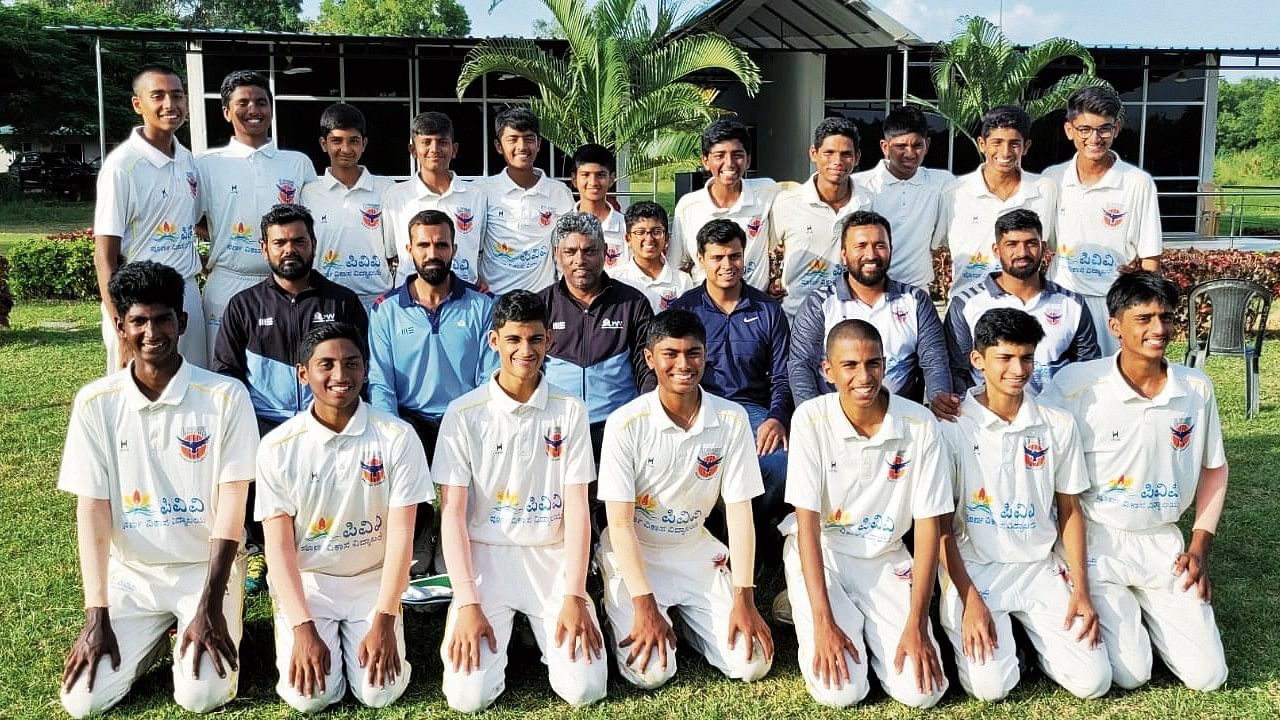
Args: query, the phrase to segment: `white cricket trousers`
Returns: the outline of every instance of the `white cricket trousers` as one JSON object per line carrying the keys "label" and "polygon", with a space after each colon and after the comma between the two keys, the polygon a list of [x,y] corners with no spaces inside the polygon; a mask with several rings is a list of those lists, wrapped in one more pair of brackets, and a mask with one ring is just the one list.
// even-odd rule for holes
{"label": "white cricket trousers", "polygon": [[[201,368],[209,368],[208,359],[212,357],[206,338],[206,319],[199,287],[195,276],[184,279],[184,290],[183,309],[187,314],[188,318],[186,330],[179,338],[179,350],[185,360]],[[122,367],[118,333],[105,306],[100,305],[102,320],[101,326],[103,342],[106,352],[106,374],[110,374]]]}
{"label": "white cricket trousers", "polygon": [[[190,712],[203,713],[215,710],[236,697],[239,671],[231,669],[225,658],[221,661],[227,677],[219,677],[209,656],[201,657],[198,679],[194,679],[192,663],[194,646],[189,646],[185,655],[178,652],[183,634],[195,614],[208,573],[208,563],[149,565],[120,562],[114,556],[108,563],[108,597],[111,626],[117,641],[121,661],[118,670],[112,670],[109,656],[99,660],[93,691],[87,689],[88,671],[82,674],[70,691],[60,691],[60,701],[70,716],[77,718],[106,711],[123,699],[137,679],[172,646],[174,654],[172,669],[175,702]],[[245,561],[242,555],[233,563],[223,603],[223,613],[231,639],[238,649],[242,633],[241,615]],[[176,619],[177,633],[174,641],[169,640],[168,631]]]}
{"label": "white cricket trousers", "polygon": [[[812,609],[802,571],[797,537],[789,534],[784,543],[783,556],[788,595],[792,608],[798,644],[798,659],[807,690],[814,700],[829,707],[844,708],[860,702],[869,692],[868,664],[889,697],[912,708],[925,709],[934,706],[946,692],[947,683],[927,694],[918,690],[911,660],[905,661],[901,674],[894,669],[893,662],[903,632],[907,625],[911,600],[911,557],[903,545],[873,558],[860,558],[833,551],[823,543],[822,550],[826,590],[833,615],[838,627],[850,638],[860,655],[856,663],[845,654],[851,681],[828,687],[814,671],[815,631]],[[937,643],[929,626],[929,640],[941,661]]]}

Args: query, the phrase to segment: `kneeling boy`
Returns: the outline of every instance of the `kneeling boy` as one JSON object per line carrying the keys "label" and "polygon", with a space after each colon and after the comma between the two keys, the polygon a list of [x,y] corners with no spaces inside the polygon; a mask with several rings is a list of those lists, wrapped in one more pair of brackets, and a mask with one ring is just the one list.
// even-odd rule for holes
{"label": "kneeling boy", "polygon": [[[886,363],[879,331],[863,320],[844,320],[834,326],[828,336],[823,371],[838,391],[803,402],[793,416],[786,499],[797,510],[783,522],[785,575],[797,633],[800,668],[810,695],[822,705],[842,708],[861,701],[869,690],[867,660],[889,696],[913,708],[928,708],[939,702],[947,687],[929,622],[929,608],[936,568],[940,526],[954,506],[945,480],[938,426],[926,408],[887,392],[882,386]],[[911,558],[901,538],[914,525],[915,558]]]}
{"label": "kneeling boy", "polygon": [[364,385],[367,358],[362,333],[347,323],[331,323],[314,328],[304,337],[299,350],[298,379],[314,392],[311,407],[264,436],[258,452],[258,490],[254,514],[263,525],[275,624],[276,663],[280,675],[276,692],[299,712],[317,712],[342,699],[348,684],[362,705],[384,708],[399,698],[409,683],[411,667],[406,659],[399,598],[407,585],[417,504],[432,501],[430,476],[420,440],[410,425],[363,402],[359,394]]}
{"label": "kneeling boy", "polygon": [[588,487],[595,477],[586,409],[580,400],[550,385],[541,372],[550,339],[548,308],[536,294],[515,289],[495,303],[489,345],[499,354],[500,368],[489,381],[451,402],[444,414],[432,469],[441,490],[441,544],[454,592],[440,652],[444,666],[443,691],[451,709],[476,713],[490,706],[504,690],[507,652],[516,612],[527,616],[556,693],[571,705],[582,706],[599,701],[606,693],[607,667],[601,656],[602,640],[594,607],[585,590],[590,537]]}
{"label": "kneeling boy", "polygon": [[[678,610],[688,640],[710,663],[728,677],[750,682],[762,678],[772,666],[773,644],[769,628],[755,607],[753,582],[755,545],[751,500],[764,492],[748,417],[743,407],[699,389],[705,361],[705,329],[696,315],[684,310],[668,310],[657,315],[649,326],[644,359],[657,375],[658,387],[616,410],[607,420],[601,458],[598,498],[606,503],[608,530],[602,534],[598,557],[605,584],[605,604],[614,635],[619,670],[628,681],[647,690],[661,686],[677,672],[670,610]],[[724,500],[730,545],[727,549],[704,528],[705,519],[720,498]]]}
{"label": "kneeling boy", "polygon": [[[1065,411],[1038,403],[1026,390],[1034,375],[1036,350],[1045,333],[1036,317],[1015,308],[989,309],[976,321],[971,361],[986,383],[968,391],[955,422],[940,424],[954,471],[953,494],[957,501],[953,534],[944,530],[941,553],[946,573],[942,579],[941,622],[955,650],[959,682],[972,697],[990,701],[1003,699],[1019,681],[1019,665],[1012,633],[1012,617],[1022,624],[1047,675],[1079,698],[1097,698],[1108,692],[1112,674],[1105,650],[1099,646],[1099,631],[1085,570],[1085,522],[1078,495],[1090,487],[1073,418]],[[1066,567],[1054,557],[1053,548],[1059,538],[1066,558]]]}

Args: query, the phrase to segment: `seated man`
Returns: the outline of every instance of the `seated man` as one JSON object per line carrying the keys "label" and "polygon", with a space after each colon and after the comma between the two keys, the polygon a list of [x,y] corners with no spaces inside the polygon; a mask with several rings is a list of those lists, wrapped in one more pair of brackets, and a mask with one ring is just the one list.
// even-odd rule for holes
{"label": "seated man", "polygon": [[[1040,401],[1065,408],[1074,416],[1081,435],[1086,467],[1093,486],[1081,498],[1088,522],[1089,584],[1116,684],[1130,690],[1150,679],[1153,644],[1166,665],[1189,689],[1214,691],[1226,681],[1228,671],[1213,609],[1207,557],[1225,501],[1228,472],[1213,384],[1201,371],[1166,361],[1167,344],[1175,331],[1176,286],[1152,272],[1121,274],[1107,294],[1108,330],[1120,343],[1119,355],[1068,365],[1047,385]],[[1196,510],[1190,542],[1186,546],[1177,522],[1195,500]]]}
{"label": "seated man", "polygon": [[237,648],[241,635],[243,556],[240,541],[258,437],[248,394],[240,384],[194,366],[179,355],[178,341],[191,319],[184,310],[185,283],[181,273],[166,265],[145,261],[126,264],[115,272],[108,286],[121,342],[132,361],[126,368],[84,386],[73,403],[57,488],[77,495],[77,533],[86,612],[85,625],[66,659],[59,698],[69,715],[80,718],[112,708],[170,647],[169,628],[176,620],[177,636],[172,669],[175,702],[191,712],[210,712],[236,697],[238,682]]}
{"label": "seated man", "polygon": [[[954,507],[950,496],[937,424],[927,410],[889,393],[883,385],[886,359],[878,331],[864,320],[844,320],[835,325],[827,337],[823,371],[838,390],[800,404],[794,416],[786,498],[797,510],[783,525],[787,591],[794,614],[800,668],[809,694],[820,704],[840,708],[860,702],[868,693],[868,663],[889,696],[913,708],[933,707],[948,688],[928,617],[938,556],[940,527]],[[914,558],[907,552],[902,539],[909,529],[914,531]]]}
{"label": "seated man", "polygon": [[989,275],[984,281],[965,290],[950,301],[946,317],[946,336],[950,360],[953,390],[960,392],[982,382],[982,373],[971,364],[975,327],[980,317],[993,308],[1015,308],[1027,312],[1038,320],[1044,332],[1036,348],[1034,369],[1028,386],[1032,393],[1038,393],[1049,379],[1069,362],[1096,359],[1099,355],[1098,342],[1090,313],[1082,297],[1046,279],[1043,272],[1044,247],[1041,241],[1041,222],[1032,210],[1016,209],[996,219],[993,253],[999,260],[1001,269]]}
{"label": "seated man", "polygon": [[624,213],[629,260],[621,263],[611,271],[611,276],[641,291],[649,300],[654,314],[667,309],[670,303],[694,286],[689,274],[666,262],[666,254],[670,235],[667,211],[660,205],[650,201],[642,201],[632,204]]}
{"label": "seated man", "polygon": [[585,589],[590,538],[588,487],[594,478],[586,411],[580,400],[551,385],[540,373],[549,339],[547,308],[538,296],[526,291],[510,291],[497,301],[488,342],[500,357],[500,369],[483,385],[451,402],[446,412],[432,473],[441,490],[442,542],[454,594],[439,655],[444,665],[443,692],[451,709],[473,713],[488,708],[504,690],[508,646],[516,612],[527,616],[554,691],[569,704],[580,707],[600,700],[606,693],[607,664],[601,655],[603,643],[594,607]]}
{"label": "seated man", "polygon": [[[771,668],[774,647],[770,631],[754,604],[754,533],[750,500],[763,492],[747,415],[741,407],[699,388],[705,360],[705,330],[695,314],[673,308],[658,315],[650,326],[644,359],[657,375],[658,389],[631,401],[609,417],[601,460],[599,498],[607,504],[608,528],[602,535],[597,557],[605,585],[605,606],[617,644],[614,650],[619,670],[630,683],[651,690],[672,679],[677,669],[671,611],[678,611],[686,639],[711,665],[730,678],[751,682],[762,678]],[[706,517],[721,499],[725,503],[730,547],[726,548],[703,527]]]}
{"label": "seated man", "polygon": [[846,319],[862,319],[874,325],[883,341],[886,358],[882,376],[889,391],[920,403],[927,396],[929,406],[941,417],[954,417],[961,398],[952,394],[945,337],[937,310],[925,290],[897,282],[889,277],[892,249],[891,229],[887,220],[876,212],[858,211],[847,216],[841,226],[841,257],[846,269],[841,279],[811,293],[794,318],[788,365],[790,385],[796,405],[834,389],[822,371],[825,339],[832,327]]}
{"label": "seated man", "polygon": [[[977,322],[972,360],[986,384],[967,393],[956,422],[940,424],[953,471],[953,496],[957,505],[953,532],[944,531],[941,550],[946,575],[942,578],[941,621],[955,651],[959,680],[968,694],[985,701],[1003,700],[1018,682],[1020,673],[1011,623],[1016,618],[1030,639],[1044,673],[1080,699],[1104,696],[1111,684],[1111,672],[1105,649],[1100,646],[1097,614],[1090,599],[1085,563],[1085,522],[1078,495],[1089,487],[1074,419],[1059,408],[1041,405],[1026,391],[1034,374],[1035,355],[1045,333],[1030,314],[1013,308],[998,308],[987,311]],[[1055,540],[1067,558],[1065,564],[1054,555]]]}
{"label": "seated man", "polygon": [[317,712],[344,698],[348,684],[362,705],[385,708],[402,695],[410,678],[400,611],[400,595],[408,580],[416,504],[433,501],[433,491],[422,446],[408,424],[361,401],[359,392],[364,382],[364,336],[350,324],[332,323],[312,329],[300,342],[298,378],[313,390],[309,411],[295,416],[262,438],[257,457],[259,484],[254,515],[265,527],[267,560],[274,569],[270,583],[273,601],[278,695],[299,712]]}

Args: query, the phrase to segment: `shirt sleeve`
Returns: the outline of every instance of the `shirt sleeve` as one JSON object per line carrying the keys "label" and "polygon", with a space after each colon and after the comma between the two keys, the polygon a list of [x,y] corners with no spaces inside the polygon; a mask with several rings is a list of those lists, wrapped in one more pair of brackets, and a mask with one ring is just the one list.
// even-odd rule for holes
{"label": "shirt sleeve", "polygon": [[59,490],[87,498],[112,500],[110,479],[113,463],[108,453],[114,451],[113,443],[103,432],[107,426],[105,419],[97,417],[96,404],[84,401],[85,389],[81,390],[74,402],[67,431],[57,486]]}
{"label": "shirt sleeve", "polygon": [[432,484],[432,477],[421,441],[411,426],[403,422],[397,422],[396,427],[401,433],[396,443],[394,464],[391,469],[389,507],[401,507],[423,503],[434,504],[434,488]]}
{"label": "shirt sleeve", "polygon": [[920,519],[949,514],[954,511],[953,484],[946,472],[950,462],[940,438],[936,422],[931,417],[913,421],[919,424],[911,431],[919,435],[915,444],[919,451],[919,467],[913,490],[912,505],[912,518]]}
{"label": "shirt sleeve", "polygon": [[299,153],[299,165],[301,170],[302,182],[304,186],[309,183],[313,182],[318,179],[313,163],[309,156],[303,153]]}
{"label": "shirt sleeve", "polygon": [[929,394],[941,391],[952,392],[951,372],[945,336],[937,311],[928,294],[918,288],[914,288],[913,292],[916,302],[919,333],[916,350]]}
{"label": "shirt sleeve", "polygon": [[964,494],[964,480],[961,473],[962,467],[958,445],[960,441],[959,434],[962,430],[959,422],[938,423],[938,434],[943,446],[942,464],[942,471],[949,487],[953,503],[958,503]]}
{"label": "shirt sleeve", "polygon": [[477,373],[474,379],[474,386],[481,386],[499,369],[500,361],[498,354],[489,344],[489,334],[492,329],[492,313],[493,301],[487,301],[479,305],[481,316],[478,320],[477,324],[479,328],[478,339],[478,345],[480,349],[480,361],[477,365]]}
{"label": "shirt sleeve", "polygon": [[771,365],[770,376],[771,383],[770,392],[770,404],[768,417],[779,421],[785,426],[789,426],[794,407],[789,377],[788,360],[790,345],[790,328],[785,315],[780,306],[774,306],[774,324],[770,338]]}
{"label": "shirt sleeve", "polygon": [[764,489],[754,439],[745,410],[738,408],[732,413],[724,413],[719,421],[730,426],[727,434],[728,440],[724,449],[724,464],[721,470],[721,496],[726,504],[748,501],[764,493]]}
{"label": "shirt sleeve", "polygon": [[1064,359],[1070,362],[1076,362],[1096,359],[1102,356],[1097,333],[1099,329],[1095,327],[1090,309],[1083,297],[1077,297],[1076,299],[1080,306],[1080,318],[1076,331],[1068,348],[1064,354]]}
{"label": "shirt sleeve", "polygon": [[232,384],[229,401],[225,409],[223,435],[217,482],[224,483],[248,480],[252,481],[255,476],[255,459],[260,439],[257,422],[247,389]]}
{"label": "shirt sleeve", "polygon": [[1042,218],[1044,232],[1043,243],[1045,247],[1051,250],[1056,250],[1056,242],[1059,194],[1059,186],[1056,180],[1042,175],[1039,187],[1045,198],[1045,211]]}
{"label": "shirt sleeve", "polygon": [[438,485],[468,487],[472,484],[474,470],[471,461],[469,435],[464,419],[451,402],[442,419],[434,456],[431,463],[433,480]]}
{"label": "shirt sleeve", "polygon": [[944,171],[934,170],[930,172],[943,172],[944,174],[937,191],[939,195],[935,211],[934,224],[932,229],[930,246],[932,250],[938,250],[945,245],[946,232],[950,221],[949,215],[951,207],[948,196],[947,189],[955,180],[954,176]]}
{"label": "shirt sleeve", "polygon": [[1058,454],[1054,461],[1055,474],[1054,483],[1055,492],[1068,495],[1076,495],[1084,492],[1092,486],[1085,461],[1081,442],[1074,418],[1067,414],[1065,423],[1061,423],[1055,428],[1058,436],[1055,440],[1056,446],[1049,451]]}
{"label": "shirt sleeve", "polygon": [[589,425],[585,405],[573,397],[567,404],[568,408],[566,413],[569,427],[563,429],[567,447],[564,454],[565,468],[564,482],[565,486],[588,484],[596,480],[593,452]]}
{"label": "shirt sleeve", "polygon": [[1222,432],[1215,390],[1211,382],[1206,378],[1207,389],[1205,395],[1206,410],[1205,415],[1205,438],[1204,453],[1201,466],[1213,470],[1226,464],[1226,460],[1222,437]]}
{"label": "shirt sleeve", "polygon": [[1137,197],[1136,208],[1138,216],[1136,248],[1136,254],[1137,258],[1159,257],[1163,250],[1161,218],[1156,188],[1153,180],[1147,175]]}
{"label": "shirt sleeve", "polygon": [[686,262],[691,260],[687,252],[684,235],[686,223],[681,220],[685,204],[678,202],[672,216],[669,241],[667,251],[667,261],[677,270],[682,270]]}
{"label": "shirt sleeve", "polygon": [[257,481],[254,496],[253,518],[259,522],[278,515],[296,516],[298,511],[294,498],[298,496],[288,484],[283,470],[285,465],[281,458],[277,458],[277,451],[273,444],[274,436],[269,435],[268,441],[261,444],[256,455],[256,475]]}
{"label": "shirt sleeve", "polygon": [[964,310],[966,302],[962,296],[951,299],[946,316],[946,338],[953,391],[959,393],[967,390],[975,385],[972,362],[970,356],[973,346],[972,336]]}
{"label": "shirt sleeve", "polygon": [[823,393],[818,375],[823,357],[824,323],[820,293],[814,293],[808,298],[797,312],[791,334],[788,361],[788,376],[790,389],[796,406]]}
{"label": "shirt sleeve", "polygon": [[785,502],[799,509],[822,513],[822,486],[826,473],[821,456],[819,427],[826,419],[821,412],[820,401],[799,406],[793,419],[788,449],[787,464],[787,479],[784,496]]}
{"label": "shirt sleeve", "polygon": [[220,374],[235,378],[247,387],[248,379],[248,372],[246,355],[248,330],[243,318],[242,304],[233,296],[227,307],[217,332],[210,369]]}
{"label": "shirt sleeve", "polygon": [[123,237],[128,223],[131,188],[121,168],[114,162],[110,162],[99,174],[96,181],[96,199],[93,225],[94,235]]}
{"label": "shirt sleeve", "polygon": [[[392,310],[381,305],[374,306],[374,311],[371,317],[368,337],[369,363],[368,380],[370,403],[373,407],[393,415],[398,414],[398,400],[395,388],[394,346],[392,342],[392,332],[390,327]],[[383,302],[396,302],[393,298]]]}
{"label": "shirt sleeve", "polygon": [[632,303],[632,317],[629,325],[632,336],[629,341],[630,349],[630,359],[638,391],[644,393],[655,389],[657,385],[656,374],[648,365],[644,355],[649,325],[653,318],[652,308],[647,299],[642,296]]}
{"label": "shirt sleeve", "polygon": [[615,412],[607,418],[602,442],[597,498],[601,501],[616,501],[635,502],[636,473],[635,450],[631,432],[619,412]]}

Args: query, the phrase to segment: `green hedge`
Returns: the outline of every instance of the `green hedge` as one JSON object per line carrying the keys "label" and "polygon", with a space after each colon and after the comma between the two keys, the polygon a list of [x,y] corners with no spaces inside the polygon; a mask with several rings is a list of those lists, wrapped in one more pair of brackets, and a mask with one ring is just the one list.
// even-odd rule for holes
{"label": "green hedge", "polygon": [[92,236],[83,231],[68,233],[60,233],[39,239],[35,238],[15,245],[8,256],[11,264],[9,283],[15,295],[22,298],[95,300],[99,298],[94,265],[94,242]]}

